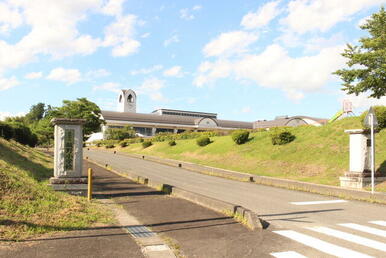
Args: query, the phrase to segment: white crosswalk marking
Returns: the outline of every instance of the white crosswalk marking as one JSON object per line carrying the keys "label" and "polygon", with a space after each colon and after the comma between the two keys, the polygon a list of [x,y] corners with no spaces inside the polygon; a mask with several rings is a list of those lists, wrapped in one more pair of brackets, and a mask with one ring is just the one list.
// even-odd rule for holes
{"label": "white crosswalk marking", "polygon": [[326,204],[341,203],[348,202],[345,200],[327,200],[325,201],[313,201],[297,202],[290,202],[291,204],[298,205],[309,205]]}
{"label": "white crosswalk marking", "polygon": [[332,236],[338,238],[351,242],[366,246],[375,249],[380,250],[386,252],[386,244],[385,244],[381,242],[362,237],[336,230],[326,227],[308,227],[307,229],[317,232]]}
{"label": "white crosswalk marking", "polygon": [[382,226],[386,226],[386,221],[370,221],[370,223]]}
{"label": "white crosswalk marking", "polygon": [[358,252],[326,242],[310,236],[290,230],[282,230],[278,231],[272,231],[274,232],[281,235],[296,241],[313,248],[325,253],[335,256],[340,257],[357,257],[355,258],[364,257],[372,257],[365,254]]}
{"label": "white crosswalk marking", "polygon": [[306,258],[306,257],[294,251],[289,251],[285,252],[281,252],[271,253],[271,255],[277,258]]}
{"label": "white crosswalk marking", "polygon": [[353,229],[364,232],[380,236],[385,237],[386,237],[386,231],[370,227],[357,224],[353,223],[345,223],[341,224],[338,224],[338,225]]}

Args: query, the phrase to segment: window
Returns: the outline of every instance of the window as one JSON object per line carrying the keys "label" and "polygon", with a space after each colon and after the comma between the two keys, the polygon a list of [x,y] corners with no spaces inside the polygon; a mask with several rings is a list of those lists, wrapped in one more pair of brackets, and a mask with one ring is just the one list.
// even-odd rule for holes
{"label": "window", "polygon": [[120,95],[119,98],[119,103],[123,102],[122,101],[122,95]]}
{"label": "window", "polygon": [[72,129],[65,129],[64,142],[64,169],[65,171],[74,169],[74,130]]}
{"label": "window", "polygon": [[127,99],[129,103],[133,103],[134,101],[134,99],[132,95],[130,94]]}

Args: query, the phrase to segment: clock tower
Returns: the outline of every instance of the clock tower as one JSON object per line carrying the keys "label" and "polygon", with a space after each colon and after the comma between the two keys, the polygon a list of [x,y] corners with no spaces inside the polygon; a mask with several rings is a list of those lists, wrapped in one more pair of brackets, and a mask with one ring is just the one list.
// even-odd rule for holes
{"label": "clock tower", "polygon": [[118,112],[129,112],[136,113],[136,95],[134,91],[130,89],[126,90],[121,90],[118,97]]}

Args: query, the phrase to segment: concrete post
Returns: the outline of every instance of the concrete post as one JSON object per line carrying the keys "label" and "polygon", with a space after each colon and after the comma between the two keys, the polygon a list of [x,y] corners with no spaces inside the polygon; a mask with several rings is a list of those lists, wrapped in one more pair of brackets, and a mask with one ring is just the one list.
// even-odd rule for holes
{"label": "concrete post", "polygon": [[55,190],[66,191],[76,194],[82,194],[82,190],[87,190],[87,178],[82,178],[83,150],[83,131],[82,127],[85,122],[84,119],[53,118],[50,122],[54,124],[54,177],[50,178],[50,184]]}
{"label": "concrete post", "polygon": [[156,132],[156,128],[154,126],[152,129],[152,135],[150,136],[155,136]]}
{"label": "concrete post", "polygon": [[[368,132],[361,129],[345,130],[345,132],[349,134],[349,171],[347,171],[343,177],[340,177],[340,184],[342,187],[359,189],[368,186],[371,182],[371,153],[370,136]],[[385,178],[380,177],[376,179],[379,182],[385,180]]]}

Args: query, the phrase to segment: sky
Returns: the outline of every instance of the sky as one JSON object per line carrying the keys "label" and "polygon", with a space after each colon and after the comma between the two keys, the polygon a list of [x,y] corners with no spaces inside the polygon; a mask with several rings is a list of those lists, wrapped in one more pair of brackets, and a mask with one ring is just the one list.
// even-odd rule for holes
{"label": "sky", "polygon": [[204,0],[200,1],[186,0],[135,0],[0,0],[0,120],[7,116],[23,115],[28,112],[31,106],[40,102],[54,106],[61,106],[63,100],[73,100],[84,97],[96,103],[103,110],[116,110],[117,97],[120,89],[133,89],[137,94],[137,112],[149,113],[158,108],[166,108],[217,113],[220,119],[251,121],[274,118],[281,115],[303,115],[325,118],[329,118],[342,108],[342,100],[347,99],[352,100],[355,114],[359,114],[371,105],[386,104],[386,97],[379,99],[368,99],[368,93],[357,96],[347,96],[341,89],[341,80],[331,73],[344,67],[346,60],[341,55],[347,43],[358,45],[358,38],[369,35],[358,27],[385,4],[386,0],[276,0],[272,1],[256,0]]}

